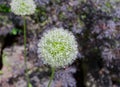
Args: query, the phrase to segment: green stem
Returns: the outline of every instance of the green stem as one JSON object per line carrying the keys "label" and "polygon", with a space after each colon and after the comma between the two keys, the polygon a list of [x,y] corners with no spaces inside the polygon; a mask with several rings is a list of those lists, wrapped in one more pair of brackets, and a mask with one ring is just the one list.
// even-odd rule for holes
{"label": "green stem", "polygon": [[48,82],[48,87],[50,87],[52,81],[54,77],[55,69],[56,68],[52,67],[52,72],[49,83]]}
{"label": "green stem", "polygon": [[29,87],[29,82],[30,84],[29,78],[27,65],[27,58],[26,57],[27,55],[26,50],[27,52],[26,47],[26,24],[25,15],[24,18],[24,58],[25,70],[25,77],[27,81],[27,87]]}

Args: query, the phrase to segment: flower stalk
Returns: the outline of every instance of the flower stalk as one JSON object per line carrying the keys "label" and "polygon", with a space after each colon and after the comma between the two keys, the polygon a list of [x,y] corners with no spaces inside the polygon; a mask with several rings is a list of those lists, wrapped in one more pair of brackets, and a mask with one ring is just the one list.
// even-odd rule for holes
{"label": "flower stalk", "polygon": [[27,82],[27,87],[29,87],[30,82],[29,77],[27,64],[27,56],[26,58],[27,54],[26,45],[27,41],[26,36],[27,38],[26,31],[26,21],[25,16],[23,16],[24,22],[24,58],[25,70],[25,75]]}
{"label": "flower stalk", "polygon": [[55,69],[53,66],[51,69],[52,72],[49,83],[48,82],[48,87],[50,87],[51,84],[54,77]]}

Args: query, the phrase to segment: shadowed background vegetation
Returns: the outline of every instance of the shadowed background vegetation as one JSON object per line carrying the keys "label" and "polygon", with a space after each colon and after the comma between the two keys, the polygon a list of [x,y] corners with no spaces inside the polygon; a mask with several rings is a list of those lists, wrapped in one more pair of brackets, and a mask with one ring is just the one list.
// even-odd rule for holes
{"label": "shadowed background vegetation", "polygon": [[[38,58],[37,51],[37,45],[38,41],[41,37],[43,32],[50,29],[54,27],[62,27],[72,32],[75,36],[79,46],[79,52],[77,60],[71,65],[63,69],[58,69],[55,73],[54,80],[51,87],[115,87],[120,87],[120,1],[118,0],[35,0],[37,7],[35,14],[26,17],[27,31],[27,60],[29,72],[30,81],[33,87],[47,87],[47,83],[48,83],[51,72],[49,66],[44,66],[42,60]],[[24,76],[25,71],[23,57],[23,17],[15,15],[10,11],[10,6],[9,4],[11,0],[0,0],[0,87],[26,87],[26,84]]]}

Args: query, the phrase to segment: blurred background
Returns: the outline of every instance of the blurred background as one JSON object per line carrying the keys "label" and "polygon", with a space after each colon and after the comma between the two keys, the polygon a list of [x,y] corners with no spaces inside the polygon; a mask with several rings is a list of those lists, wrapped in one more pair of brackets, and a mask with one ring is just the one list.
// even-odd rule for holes
{"label": "blurred background", "polygon": [[[52,83],[52,87],[120,87],[120,0],[34,0],[37,6],[36,11],[33,15],[27,16],[25,17],[26,21],[27,33],[27,59],[28,71],[30,80],[32,87],[47,87],[50,77],[51,73],[50,66],[44,65],[40,58],[38,58],[37,51],[37,45],[38,41],[41,37],[43,32],[54,27],[60,28],[61,27],[70,31],[75,35],[78,45],[79,53],[76,60],[73,64],[68,66],[64,68],[58,69],[56,70],[54,79]],[[24,57],[23,50],[24,52],[23,31],[23,16],[18,16],[11,12],[10,5],[11,0],[0,0],[0,87],[26,87],[26,80],[24,75],[25,71],[24,61]]]}

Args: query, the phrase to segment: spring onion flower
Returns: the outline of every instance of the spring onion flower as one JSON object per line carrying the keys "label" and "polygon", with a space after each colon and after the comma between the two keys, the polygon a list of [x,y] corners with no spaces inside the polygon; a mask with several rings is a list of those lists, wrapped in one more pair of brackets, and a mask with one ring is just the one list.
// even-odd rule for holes
{"label": "spring onion flower", "polygon": [[17,15],[30,15],[34,13],[36,8],[35,2],[32,0],[12,0],[10,4],[11,7],[11,11]]}
{"label": "spring onion flower", "polygon": [[38,44],[38,56],[40,59],[41,57],[44,63],[56,68],[57,67],[63,67],[72,63],[76,58],[78,53],[77,44],[76,40],[74,36],[70,31],[62,29],[63,28],[53,28],[53,29],[46,31],[48,32],[43,33],[43,35],[39,41]]}

